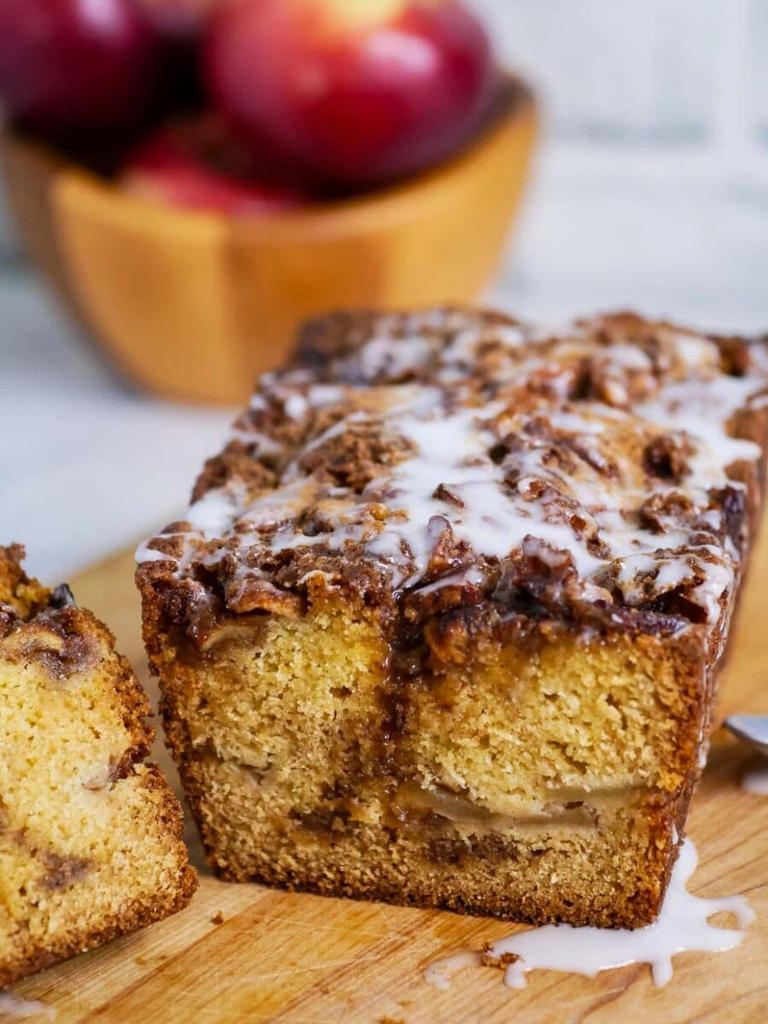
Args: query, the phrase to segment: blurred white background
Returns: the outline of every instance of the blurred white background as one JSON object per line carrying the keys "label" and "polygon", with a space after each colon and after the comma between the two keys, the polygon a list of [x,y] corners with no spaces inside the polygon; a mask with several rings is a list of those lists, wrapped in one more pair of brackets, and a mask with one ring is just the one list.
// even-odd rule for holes
{"label": "blurred white background", "polygon": [[[666,314],[706,327],[752,331],[768,329],[768,1],[758,0],[474,0],[491,22],[504,59],[536,83],[547,110],[547,133],[525,214],[490,298],[522,315],[554,318],[599,307],[637,307],[650,314]],[[53,581],[169,519],[183,506],[196,467],[220,442],[229,412],[174,407],[128,392],[73,334],[17,260],[6,229],[0,228],[0,401],[5,425],[0,443],[0,538],[27,542],[32,568]]]}

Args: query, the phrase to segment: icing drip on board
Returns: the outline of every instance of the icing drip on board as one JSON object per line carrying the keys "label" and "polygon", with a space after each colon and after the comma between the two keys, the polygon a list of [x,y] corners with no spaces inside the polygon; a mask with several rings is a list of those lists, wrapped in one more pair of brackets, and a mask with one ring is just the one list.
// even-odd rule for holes
{"label": "icing drip on board", "polygon": [[450,976],[463,968],[515,958],[505,966],[505,985],[516,989],[525,988],[527,972],[541,969],[572,973],[593,977],[603,971],[639,963],[649,963],[655,986],[665,986],[673,976],[672,957],[681,952],[724,952],[740,946],[744,931],[711,925],[708,919],[718,913],[727,912],[735,917],[740,929],[746,928],[754,919],[754,914],[745,898],[737,895],[704,900],[689,893],[685,885],[697,866],[697,853],[692,840],[686,839],[681,847],[658,918],[649,926],[634,930],[620,930],[552,925],[520,932],[490,944],[485,954],[464,950],[428,965],[424,973],[425,980],[439,988],[448,988]]}
{"label": "icing drip on board", "polygon": [[25,1000],[8,992],[0,991],[0,1020],[19,1020],[33,1017],[44,1018],[52,1022],[56,1017],[56,1012],[54,1008],[38,1001]]}

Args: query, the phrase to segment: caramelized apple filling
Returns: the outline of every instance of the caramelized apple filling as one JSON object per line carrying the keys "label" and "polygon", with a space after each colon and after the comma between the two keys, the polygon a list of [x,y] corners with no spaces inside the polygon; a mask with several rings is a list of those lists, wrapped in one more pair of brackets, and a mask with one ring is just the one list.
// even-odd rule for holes
{"label": "caramelized apple filling", "polygon": [[406,783],[399,787],[393,801],[400,819],[406,822],[419,822],[433,814],[451,823],[460,829],[486,833],[525,829],[535,830],[547,827],[574,829],[593,828],[597,826],[601,812],[631,802],[641,791],[639,787],[629,786],[615,789],[605,788],[589,791],[570,787],[548,791],[541,802],[519,803],[514,813],[501,813],[442,787],[424,788],[414,783]]}

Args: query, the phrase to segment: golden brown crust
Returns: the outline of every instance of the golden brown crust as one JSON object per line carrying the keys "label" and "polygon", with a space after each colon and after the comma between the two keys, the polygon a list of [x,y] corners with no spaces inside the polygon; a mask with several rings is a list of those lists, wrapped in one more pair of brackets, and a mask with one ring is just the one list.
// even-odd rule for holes
{"label": "golden brown crust", "polygon": [[[127,660],[115,652],[113,634],[87,610],[76,607],[67,587],[51,591],[26,576],[20,562],[24,550],[17,545],[0,550],[0,605],[5,609],[4,628],[0,633],[0,697],[19,704],[20,714],[3,716],[3,798],[0,802],[0,850],[5,876],[0,883],[0,953],[0,986],[178,911],[188,903],[197,885],[182,838],[183,817],[180,805],[156,765],[145,762],[154,734],[147,721],[151,706]],[[116,870],[110,859],[123,857],[131,849],[132,867]],[[18,773],[13,758],[22,747],[25,751],[25,768]],[[46,904],[56,905],[56,925],[46,924]],[[51,779],[69,796],[64,800],[49,788]],[[25,717],[39,723],[32,731],[24,725]],[[59,742],[65,744],[56,758],[51,757]],[[73,788],[72,778],[80,778],[82,789]],[[27,902],[19,895],[29,890]]]}

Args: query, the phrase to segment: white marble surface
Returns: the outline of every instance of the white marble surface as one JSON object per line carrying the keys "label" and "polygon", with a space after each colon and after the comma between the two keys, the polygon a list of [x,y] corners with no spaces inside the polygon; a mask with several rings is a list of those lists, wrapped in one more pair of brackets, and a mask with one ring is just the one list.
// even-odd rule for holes
{"label": "white marble surface", "polygon": [[[174,517],[182,509],[202,458],[218,448],[230,414],[163,403],[127,391],[89,349],[75,338],[31,278],[18,275],[0,277],[0,539],[26,542],[31,569],[53,582]],[[752,331],[768,330],[768,191],[755,184],[724,184],[697,165],[659,160],[636,152],[602,159],[567,148],[546,154],[521,227],[490,297],[519,314],[555,319],[591,309],[633,306],[652,314],[666,314],[706,327]]]}

